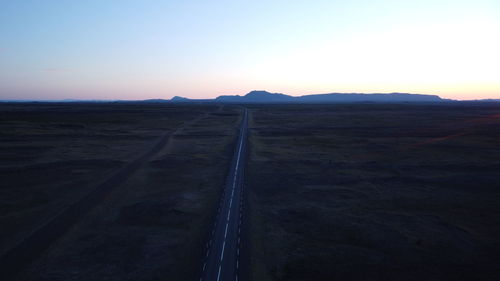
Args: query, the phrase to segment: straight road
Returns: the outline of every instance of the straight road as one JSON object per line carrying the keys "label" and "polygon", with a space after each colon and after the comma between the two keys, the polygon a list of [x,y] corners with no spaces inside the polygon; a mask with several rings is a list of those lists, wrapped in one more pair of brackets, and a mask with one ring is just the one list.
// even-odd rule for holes
{"label": "straight road", "polygon": [[243,116],[234,156],[232,161],[219,207],[218,212],[211,235],[211,239],[207,244],[207,250],[200,281],[238,281],[240,250],[240,235],[242,215],[242,191],[244,167],[246,156],[246,144],[248,124],[247,109],[245,108],[243,112]]}

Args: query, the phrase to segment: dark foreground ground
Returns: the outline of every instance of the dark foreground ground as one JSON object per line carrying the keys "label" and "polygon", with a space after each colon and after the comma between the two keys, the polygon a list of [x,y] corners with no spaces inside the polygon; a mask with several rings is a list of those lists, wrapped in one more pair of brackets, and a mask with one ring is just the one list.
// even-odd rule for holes
{"label": "dark foreground ground", "polygon": [[254,280],[500,280],[500,106],[471,104],[459,106],[377,105],[308,106],[271,106],[251,108],[249,168],[247,172],[251,211],[252,270],[251,275]]}
{"label": "dark foreground ground", "polygon": [[[168,141],[129,174],[127,180],[114,188],[79,218],[38,257],[32,265],[25,268],[13,280],[193,280],[199,277],[200,263],[208,230],[211,225],[232,153],[232,146],[237,134],[241,109],[237,107],[211,106],[173,106],[153,104],[0,104],[0,220],[0,255],[17,245],[70,206],[95,189],[105,180],[150,149],[164,135]],[[38,253],[33,250],[29,255]]]}
{"label": "dark foreground ground", "polygon": [[[491,104],[437,105],[408,105],[347,104],[343,105],[283,105],[249,106],[249,135],[244,209],[242,235],[242,280],[385,280],[500,280],[500,242],[500,106]],[[0,258],[80,201],[87,208],[80,216],[72,216],[61,235],[57,235],[38,256],[35,249],[27,253],[36,259],[12,280],[198,280],[207,242],[232,155],[242,110],[240,106],[143,104],[0,104]],[[86,196],[111,179],[113,184],[100,200],[88,201]],[[132,164],[138,163],[128,172],[116,180],[116,174]],[[0,272],[5,271],[5,264],[0,264]]]}

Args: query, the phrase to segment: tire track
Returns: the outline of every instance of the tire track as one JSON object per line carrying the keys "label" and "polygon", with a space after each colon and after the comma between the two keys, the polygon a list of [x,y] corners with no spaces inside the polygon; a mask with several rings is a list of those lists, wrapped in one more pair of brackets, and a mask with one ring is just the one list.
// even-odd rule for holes
{"label": "tire track", "polygon": [[139,157],[129,163],[96,187],[84,196],[60,212],[17,244],[5,252],[0,258],[0,280],[12,280],[39,257],[57,240],[62,236],[77,222],[87,214],[93,208],[102,202],[106,195],[123,183],[138,169],[148,160],[163,149],[170,149],[173,137],[180,132],[186,127],[206,117],[210,114],[206,113],[203,115],[183,123],[172,132],[165,133],[152,147]]}

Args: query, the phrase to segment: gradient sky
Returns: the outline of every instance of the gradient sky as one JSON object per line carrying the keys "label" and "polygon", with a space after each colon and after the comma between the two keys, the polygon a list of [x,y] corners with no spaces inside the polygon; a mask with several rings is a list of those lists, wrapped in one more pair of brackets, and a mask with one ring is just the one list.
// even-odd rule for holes
{"label": "gradient sky", "polygon": [[439,0],[391,1],[387,0],[315,1],[274,1],[270,0],[236,1],[216,1],[88,0],[84,1],[20,0],[0,0],[0,99],[130,99],[169,98],[176,95],[198,98],[207,98],[225,94],[243,94],[254,89],[298,95],[337,92],[406,92],[438,95],[456,99],[500,98],[500,0],[447,1]]}

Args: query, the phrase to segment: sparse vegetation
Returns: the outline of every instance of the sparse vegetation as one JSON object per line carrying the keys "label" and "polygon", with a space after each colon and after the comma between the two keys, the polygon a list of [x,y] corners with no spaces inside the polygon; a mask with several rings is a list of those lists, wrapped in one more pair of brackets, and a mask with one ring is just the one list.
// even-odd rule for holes
{"label": "sparse vegetation", "polygon": [[232,155],[232,145],[237,131],[240,109],[232,106],[199,106],[193,105],[177,106],[153,104],[99,104],[21,105],[3,104],[1,118],[3,155],[12,157],[2,157],[2,186],[1,190],[2,210],[0,220],[2,232],[2,250],[7,249],[67,206],[83,196],[125,164],[137,158],[150,148],[162,134],[171,133],[170,139],[160,152],[154,155],[141,165],[128,180],[115,189],[62,237],[30,268],[25,271],[22,278],[28,280],[154,280],[158,278],[173,280],[184,280],[196,277],[200,269],[200,259],[207,234],[207,226],[212,224],[215,208]]}
{"label": "sparse vegetation", "polygon": [[500,179],[500,150],[498,144],[500,133],[499,106],[487,105],[357,105],[294,105],[256,106],[251,109],[250,150],[247,177],[250,192],[252,258],[252,280],[494,280],[499,274],[497,265],[500,261],[500,191],[497,186]]}
{"label": "sparse vegetation", "polygon": [[[249,153],[246,176],[242,256],[242,278],[248,280],[494,280],[500,273],[496,266],[500,261],[500,192],[498,188],[500,161],[500,106],[493,104],[433,104],[246,105],[250,111]],[[77,104],[0,104],[1,175],[0,192],[0,253],[4,252],[142,154],[166,133],[169,137],[165,145],[136,168],[130,178],[114,189],[80,219],[21,275],[26,280],[196,280],[199,276],[201,260],[232,155],[242,109],[236,105],[156,104]]]}

